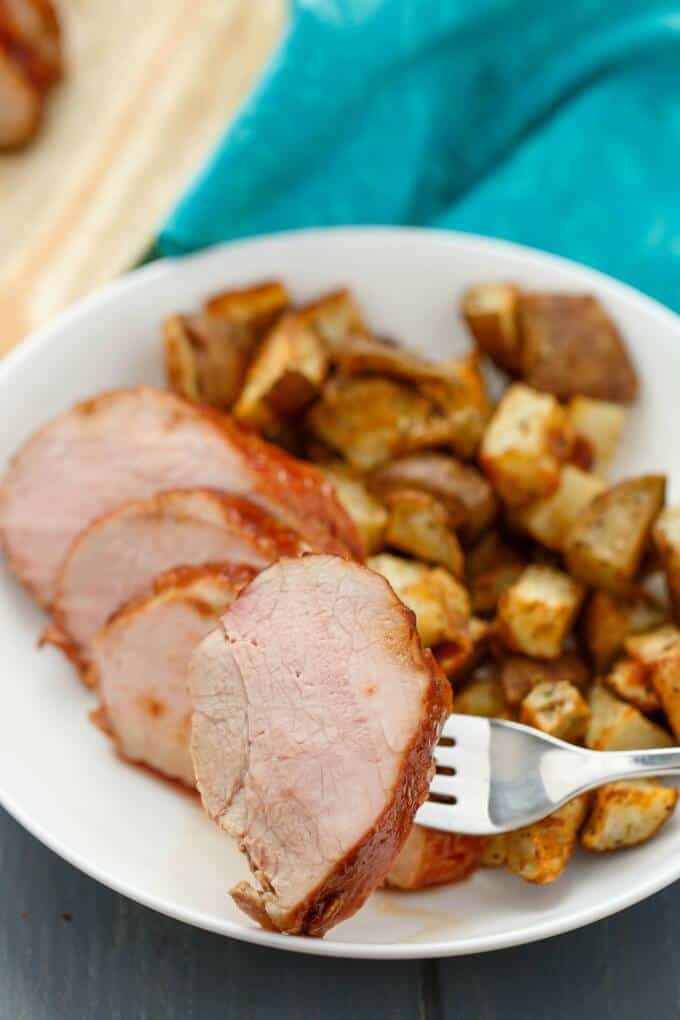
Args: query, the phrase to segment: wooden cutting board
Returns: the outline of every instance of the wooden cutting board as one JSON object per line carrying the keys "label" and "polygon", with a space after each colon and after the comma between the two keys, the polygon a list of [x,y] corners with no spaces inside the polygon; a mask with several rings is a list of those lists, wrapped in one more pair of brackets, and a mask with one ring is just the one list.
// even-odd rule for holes
{"label": "wooden cutting board", "polygon": [[0,355],[69,304],[132,266],[149,247],[157,227],[210,152],[278,40],[284,21],[284,0],[143,0],[63,0],[60,8],[66,36],[67,70],[65,80],[52,94],[43,131],[34,144],[20,154],[0,155]]}

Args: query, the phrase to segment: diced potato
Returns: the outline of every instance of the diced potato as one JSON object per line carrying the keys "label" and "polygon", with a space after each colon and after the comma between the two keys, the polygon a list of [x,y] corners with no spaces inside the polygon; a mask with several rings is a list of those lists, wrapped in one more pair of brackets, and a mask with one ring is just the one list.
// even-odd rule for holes
{"label": "diced potato", "polygon": [[362,537],[365,549],[368,554],[378,551],[382,546],[388,519],[388,513],[384,506],[370,493],[361,479],[350,467],[339,462],[328,464],[321,464],[318,469],[333,484],[337,497],[357,526]]}
{"label": "diced potato", "polygon": [[307,423],[312,432],[326,444],[340,452],[357,470],[372,471],[405,450],[409,444],[416,426],[425,424],[431,417],[430,403],[425,397],[401,383],[379,378],[338,378],[326,385],[321,397],[313,406],[307,416]]}
{"label": "diced potato", "polygon": [[378,375],[410,383],[417,383],[424,380],[436,380],[442,376],[442,367],[426,360],[399,345],[366,335],[353,334],[346,337],[340,346],[334,350],[334,360],[339,373],[346,376],[361,376]]}
{"label": "diced potato", "polygon": [[566,681],[560,681],[556,683],[546,682],[536,685],[526,696],[521,704],[520,721],[558,738],[573,742],[579,741],[584,737],[590,714],[588,705],[576,687]]}
{"label": "diced potato", "polygon": [[209,298],[205,303],[205,312],[211,317],[227,321],[230,325],[241,325],[260,330],[266,330],[273,322],[290,304],[290,296],[284,285],[278,281],[269,281],[255,286],[224,291]]}
{"label": "diced potato", "polygon": [[487,283],[472,287],[464,295],[462,303],[462,314],[480,349],[510,374],[517,375],[521,370],[520,340],[517,323],[518,288],[510,284],[498,283]]}
{"label": "diced potato", "polygon": [[641,561],[653,523],[663,506],[665,495],[665,477],[660,475],[646,475],[624,481],[595,496],[574,522],[564,546],[564,554],[569,571],[575,577],[593,586],[616,592],[629,590]]}
{"label": "diced potato", "polygon": [[185,317],[177,313],[166,318],[163,323],[163,331],[166,377],[171,388],[183,396],[194,401],[200,399],[198,379],[198,371],[187,321]]}
{"label": "diced potato", "polygon": [[229,409],[239,395],[250,361],[260,340],[259,330],[234,324],[203,314],[190,316],[172,315],[163,322],[163,330],[166,374],[170,387],[190,400],[201,400],[221,409]]}
{"label": "diced potato", "polygon": [[601,400],[596,400],[583,396],[573,396],[567,405],[567,414],[575,433],[587,443],[591,453],[591,472],[605,479],[623,433],[626,417],[626,410],[619,404]]}
{"label": "diced potato", "polygon": [[515,383],[508,388],[495,410],[482,441],[480,451],[480,463],[503,500],[511,506],[519,505],[550,494],[558,487],[562,463],[568,452],[571,438],[564,410],[552,396],[540,393],[520,383]]}
{"label": "diced potato", "polygon": [[351,336],[369,336],[370,334],[357,305],[348,291],[341,289],[325,295],[311,303],[297,309],[296,314],[300,321],[312,328],[324,345],[328,353],[334,356]]}
{"label": "diced potato", "polygon": [[435,657],[446,676],[451,680],[455,680],[466,675],[480,660],[487,648],[491,631],[491,627],[487,622],[471,616],[465,629],[461,628],[460,633],[455,640],[451,640],[439,645],[433,649]]}
{"label": "diced potato", "polygon": [[[491,405],[477,355],[473,355],[441,364],[439,378],[421,381],[420,389],[440,411],[447,433],[442,442],[449,446],[462,458],[469,459],[473,457],[483,436],[485,428],[491,416]],[[418,445],[436,445],[430,443]]]}
{"label": "diced potato", "polygon": [[680,653],[676,653],[664,658],[654,666],[651,675],[652,686],[660,702],[677,742],[680,743]]}
{"label": "diced potato", "polygon": [[638,634],[628,636],[624,641],[624,647],[627,653],[644,667],[651,668],[670,656],[674,656],[680,652],[680,630],[671,624],[665,624],[653,630]]}
{"label": "diced potato", "polygon": [[454,698],[454,709],[457,714],[480,716],[488,718],[512,718],[512,714],[509,710],[496,670],[482,667],[464,686],[460,692],[456,691]]}
{"label": "diced potato", "polygon": [[650,677],[648,672],[642,664],[632,659],[624,657],[618,660],[604,678],[604,682],[609,689],[620,698],[629,703],[645,714],[652,714],[659,710],[660,702],[652,686]]}
{"label": "diced potato", "polygon": [[589,795],[582,795],[569,802],[553,814],[542,820],[508,835],[507,865],[510,871],[532,883],[547,884],[558,878],[566,867],[577,843],[579,832],[587,814],[589,805]]}
{"label": "diced potato", "polygon": [[490,836],[485,838],[483,852],[480,861],[480,866],[486,868],[498,868],[507,865],[509,835],[505,833]]}
{"label": "diced potato", "polygon": [[386,885],[395,889],[414,890],[434,885],[457,882],[467,877],[479,866],[485,842],[482,837],[450,833],[415,825],[398,855],[392,864],[386,879]]}
{"label": "diced potato", "polygon": [[634,706],[623,701],[610,692],[601,681],[597,681],[592,687],[589,698],[591,714],[585,740],[586,746],[596,750],[640,750],[673,746],[673,741],[669,733],[662,727],[649,720]]}
{"label": "diced potato", "polygon": [[383,498],[390,514],[385,534],[385,544],[410,554],[419,559],[446,567],[455,577],[461,577],[463,572],[463,554],[455,532],[449,527],[447,510],[434,496],[422,491],[405,489],[392,491]]}
{"label": "diced potato", "polygon": [[661,513],[655,523],[653,530],[653,537],[655,545],[662,563],[669,596],[673,605],[676,618],[680,623],[680,506],[666,508]]}
{"label": "diced potato", "polygon": [[466,558],[466,578],[474,613],[493,613],[501,596],[521,575],[526,565],[524,560],[517,551],[501,539],[498,532],[492,530],[486,533],[469,552]]}
{"label": "diced potato", "polygon": [[678,799],[678,791],[656,780],[640,779],[615,782],[597,789],[590,815],[581,833],[581,843],[586,849],[596,852],[605,852],[638,845],[647,841],[660,829],[673,813]]}
{"label": "diced potato", "polygon": [[602,591],[595,591],[590,596],[583,614],[581,632],[583,641],[597,671],[601,673],[607,670],[621,650],[627,636],[659,626],[666,620],[667,616],[665,609],[648,596],[641,594],[636,597],[627,598]]}
{"label": "diced potato", "polygon": [[550,567],[533,565],[527,567],[518,580],[505,593],[498,603],[498,620],[500,637],[509,648],[536,658],[555,659],[560,656],[564,640],[579,609],[584,593],[583,586],[563,573]]}
{"label": "diced potato", "polygon": [[389,493],[393,489],[420,489],[431,494],[444,504],[448,510],[450,526],[459,531],[464,539],[472,539],[486,528],[496,513],[496,501],[488,481],[476,468],[462,463],[449,455],[437,452],[422,452],[408,455],[387,464],[374,473],[368,483],[379,494]]}
{"label": "diced potato", "polygon": [[547,293],[521,294],[518,304],[518,317],[521,340],[521,375],[529,385],[562,398],[580,395],[602,400],[629,403],[635,399],[638,388],[637,377],[619,330],[593,296]]}
{"label": "diced potato", "polygon": [[367,565],[385,577],[401,600],[415,613],[418,632],[424,646],[436,646],[448,641],[455,641],[468,634],[468,623],[470,615],[469,598],[463,586],[443,567],[433,567],[386,553],[382,553],[369,559]]}
{"label": "diced potato", "polygon": [[559,552],[563,547],[567,536],[579,514],[584,510],[594,497],[604,489],[604,482],[596,476],[571,465],[565,465],[561,472],[557,489],[549,495],[540,499],[518,507],[510,508],[510,519],[512,524],[521,528],[537,541],[549,548]]}
{"label": "diced potato", "polygon": [[258,428],[266,430],[275,427],[279,416],[298,414],[317,396],[328,370],[328,359],[321,342],[313,330],[299,321],[293,313],[282,317],[266,336],[250,366],[241,394],[233,409],[234,416]]}
{"label": "diced potato", "polygon": [[576,654],[568,652],[557,659],[550,661],[543,661],[515,655],[504,657],[500,667],[500,678],[508,703],[512,706],[518,706],[536,685],[567,683],[580,691],[584,690],[589,681],[589,672],[583,660]]}

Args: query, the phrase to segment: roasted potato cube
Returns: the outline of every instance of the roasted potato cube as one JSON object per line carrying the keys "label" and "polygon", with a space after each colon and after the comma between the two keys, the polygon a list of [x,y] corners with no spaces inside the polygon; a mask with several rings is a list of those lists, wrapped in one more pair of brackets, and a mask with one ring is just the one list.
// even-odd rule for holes
{"label": "roasted potato cube", "polygon": [[665,495],[665,477],[660,475],[648,475],[626,480],[595,496],[577,518],[570,530],[564,545],[564,555],[570,574],[588,584],[606,590],[627,592],[640,564],[652,526],[663,506]]}
{"label": "roasted potato cube", "polygon": [[382,548],[384,535],[388,520],[387,510],[368,490],[358,474],[348,466],[340,462],[319,465],[319,470],[334,485],[337,497],[357,526],[361,535],[367,553],[373,553]]}
{"label": "roasted potato cube", "polygon": [[510,386],[497,406],[483,438],[480,450],[480,464],[503,500],[511,506],[523,504],[548,495],[558,488],[562,463],[571,445],[565,411],[551,395],[539,393],[519,382]]}
{"label": "roasted potato cube", "polygon": [[680,506],[666,508],[661,512],[654,525],[652,534],[655,546],[662,564],[669,596],[673,605],[676,618],[680,623]]}
{"label": "roasted potato cube", "polygon": [[509,508],[509,518],[511,523],[525,531],[533,538],[547,547],[558,552],[562,550],[567,536],[576,519],[594,497],[604,489],[604,482],[594,475],[571,465],[565,465],[561,472],[557,489],[550,495],[521,506]]}
{"label": "roasted potato cube", "polygon": [[530,386],[562,398],[580,395],[606,401],[629,403],[636,398],[638,387],[637,377],[619,330],[593,296],[544,293],[521,294],[518,304],[518,317],[521,340],[521,375]]}
{"label": "roasted potato cube", "polygon": [[590,595],[582,619],[581,633],[583,641],[597,671],[601,673],[607,670],[622,649],[624,641],[628,635],[638,633],[658,626],[665,622],[667,615],[665,609],[644,593],[628,598],[597,590]]}
{"label": "roasted potato cube", "polygon": [[432,567],[386,553],[382,553],[369,559],[368,566],[385,577],[401,600],[415,613],[418,632],[424,646],[436,646],[448,641],[456,641],[468,635],[468,623],[470,615],[469,598],[463,586],[443,567]]}
{"label": "roasted potato cube", "polygon": [[378,375],[414,384],[426,380],[437,380],[443,375],[441,367],[396,344],[365,335],[353,334],[346,337],[340,346],[334,349],[333,359],[339,373],[348,376],[363,376]]}
{"label": "roasted potato cube", "polygon": [[647,718],[634,706],[623,701],[610,692],[601,681],[597,681],[590,690],[589,705],[591,713],[585,740],[586,746],[595,750],[640,750],[673,746],[673,740],[667,731]]}
{"label": "roasted potato cube", "polygon": [[507,865],[509,835],[504,833],[486,837],[484,843],[484,847],[480,862],[480,866],[484,868],[498,868]]}
{"label": "roasted potato cube", "polygon": [[422,452],[408,455],[383,466],[372,475],[368,484],[379,494],[386,494],[395,489],[420,489],[434,496],[445,505],[449,514],[449,524],[467,540],[473,539],[483,531],[495,516],[496,501],[488,481],[476,468],[462,463],[449,455],[436,452]]}
{"label": "roasted potato cube", "polygon": [[604,678],[604,682],[609,689],[620,698],[631,704],[640,711],[646,714],[652,714],[659,710],[660,702],[653,688],[648,670],[640,663],[632,659],[624,657],[618,660]]}
{"label": "roasted potato cube", "polygon": [[675,653],[664,658],[653,667],[651,675],[651,683],[676,739],[680,744],[680,652],[676,651]]}
{"label": "roasted potato cube", "polygon": [[261,335],[290,304],[290,296],[284,285],[279,281],[268,281],[255,286],[228,290],[214,295],[205,302],[204,309],[209,316],[226,321],[232,325],[240,325],[259,330]]}
{"label": "roasted potato cube", "polygon": [[389,514],[389,518],[384,536],[386,544],[427,562],[444,566],[455,576],[461,578],[463,571],[463,554],[455,532],[449,527],[447,510],[437,499],[428,493],[416,490],[395,490],[384,497]]}
{"label": "roasted potato cube", "polygon": [[520,721],[558,738],[573,742],[579,741],[584,737],[590,713],[588,705],[576,687],[566,681],[560,681],[556,683],[546,682],[537,685],[525,696],[520,709]]}
{"label": "roasted potato cube", "polygon": [[586,442],[590,452],[590,470],[594,475],[605,478],[621,438],[625,424],[626,410],[619,404],[576,395],[567,403],[567,415],[577,437]]}
{"label": "roasted potato cube", "polygon": [[573,800],[548,817],[527,827],[508,834],[508,844],[507,865],[510,871],[530,882],[538,884],[547,884],[558,878],[567,865],[578,840],[578,835],[587,813],[589,805],[589,795],[583,795]]}
{"label": "roasted potato cube", "polygon": [[519,295],[518,288],[510,284],[498,283],[487,283],[472,287],[465,293],[462,303],[462,314],[480,349],[510,374],[515,375],[521,373],[521,363],[520,340],[517,321],[517,310]]}
{"label": "roasted potato cube", "polygon": [[566,683],[580,691],[585,688],[589,680],[589,672],[583,660],[576,654],[568,652],[557,659],[550,661],[543,661],[521,656],[508,656],[502,660],[500,668],[500,678],[508,704],[514,707],[519,705],[534,687],[541,685],[554,685]]}
{"label": "roasted potato cube", "polygon": [[495,612],[499,599],[520,577],[526,565],[524,559],[494,531],[490,531],[471,549],[466,559],[466,578],[473,611],[484,614]]}
{"label": "roasted potato cube", "polygon": [[639,845],[652,837],[672,815],[678,799],[678,790],[667,786],[657,780],[639,779],[620,781],[605,785],[596,791],[592,809],[581,834],[581,844],[590,851],[603,852]]}
{"label": "roasted potato cube", "polygon": [[668,657],[680,653],[680,630],[671,624],[665,624],[650,631],[626,637],[623,644],[626,651],[633,659],[649,670]]}
{"label": "roasted potato cube", "polygon": [[483,436],[485,428],[491,416],[491,405],[477,355],[463,357],[440,365],[439,378],[420,381],[420,389],[441,413],[440,424],[435,420],[430,429],[441,429],[441,442],[420,442],[419,446],[448,445],[462,458],[469,459],[473,457]]}
{"label": "roasted potato cube", "polygon": [[296,314],[302,323],[312,328],[332,356],[344,345],[350,336],[370,336],[369,332],[358,307],[347,290],[341,289],[325,295],[311,303],[297,309]]}
{"label": "roasted potato cube", "polygon": [[175,313],[163,321],[163,333],[166,377],[171,388],[188,399],[196,401],[200,399],[197,362],[193,348],[191,335],[186,317]]}
{"label": "roasted potato cube", "polygon": [[239,394],[250,362],[261,336],[257,331],[242,325],[235,325],[203,314],[190,316],[174,315],[166,319],[163,325],[166,373],[169,384],[176,391],[191,400],[201,400],[223,410],[230,409]]}
{"label": "roasted potato cube", "polygon": [[372,471],[408,447],[414,429],[428,421],[431,415],[430,405],[426,398],[403,384],[380,378],[334,379],[325,386],[322,396],[313,406],[307,416],[307,423],[312,432],[325,443],[338,451],[358,470]]}
{"label": "roasted potato cube", "polygon": [[275,430],[278,418],[299,413],[317,396],[328,370],[328,359],[321,342],[313,330],[299,321],[295,314],[283,316],[267,334],[249,368],[241,394],[233,409],[234,416],[261,430]]}
{"label": "roasted potato cube", "polygon": [[433,653],[443,671],[450,680],[456,680],[466,675],[480,661],[488,646],[491,628],[487,622],[472,616],[467,623],[467,627],[461,630],[455,641],[451,640],[439,645],[433,649]]}
{"label": "roasted potato cube", "polygon": [[584,593],[583,586],[560,571],[546,566],[531,565],[526,568],[520,577],[502,596],[498,605],[498,620],[500,637],[509,648],[536,658],[555,659],[560,656],[564,640],[579,609]]}
{"label": "roasted potato cube", "polygon": [[456,882],[468,877],[480,864],[485,842],[482,837],[449,833],[414,825],[400,852],[392,864],[386,879],[386,885],[396,889],[413,890],[435,885]]}
{"label": "roasted potato cube", "polygon": [[488,718],[512,718],[512,714],[509,710],[501,684],[496,670],[482,667],[464,686],[460,692],[456,691],[454,698],[454,709],[457,714],[480,716]]}

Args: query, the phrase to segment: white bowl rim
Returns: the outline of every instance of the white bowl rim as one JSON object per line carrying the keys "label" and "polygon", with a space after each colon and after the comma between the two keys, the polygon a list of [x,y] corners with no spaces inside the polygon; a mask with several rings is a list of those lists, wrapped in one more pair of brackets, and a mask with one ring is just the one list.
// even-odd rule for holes
{"label": "white bowl rim", "polygon": [[[76,868],[111,889],[143,905],[188,924],[256,945],[321,956],[374,959],[419,959],[469,955],[522,945],[564,934],[610,916],[653,895],[680,878],[680,855],[663,868],[632,886],[569,915],[525,925],[513,932],[501,932],[465,938],[390,944],[339,941],[290,936],[249,927],[226,920],[218,922],[209,915],[172,905],[131,883],[121,881],[73,851],[32,819],[3,787],[3,779],[0,774],[0,805],[33,836]],[[0,385],[22,359],[32,356],[73,321],[150,280],[173,275],[188,260],[210,260],[219,250],[256,247],[265,244],[309,239],[369,237],[394,243],[396,239],[421,239],[466,245],[488,255],[503,250],[522,258],[525,262],[550,263],[592,278],[594,288],[616,294],[616,298],[664,321],[666,327],[677,331],[680,344],[680,316],[654,299],[591,267],[532,247],[470,233],[418,227],[360,225],[344,227],[311,228],[267,234],[225,242],[185,256],[162,258],[133,270],[76,303],[18,345],[0,360]]]}

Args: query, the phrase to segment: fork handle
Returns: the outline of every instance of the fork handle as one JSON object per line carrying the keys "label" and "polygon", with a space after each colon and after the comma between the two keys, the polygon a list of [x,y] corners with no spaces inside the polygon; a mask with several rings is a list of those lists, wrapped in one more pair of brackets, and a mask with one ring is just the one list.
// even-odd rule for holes
{"label": "fork handle", "polygon": [[680,747],[641,751],[612,751],[606,752],[590,751],[585,754],[583,760],[583,774],[581,778],[584,791],[605,783],[618,780],[666,775],[680,775]]}

